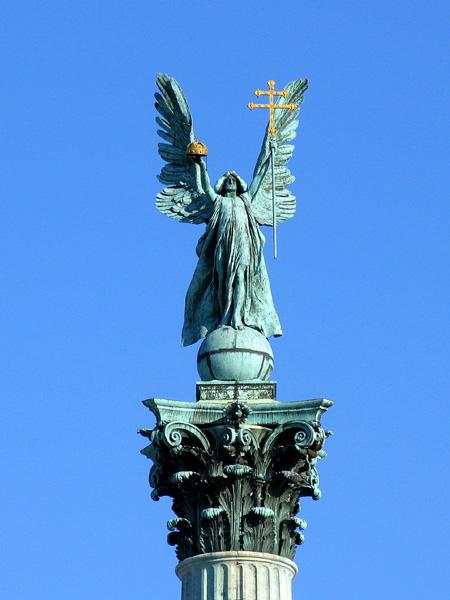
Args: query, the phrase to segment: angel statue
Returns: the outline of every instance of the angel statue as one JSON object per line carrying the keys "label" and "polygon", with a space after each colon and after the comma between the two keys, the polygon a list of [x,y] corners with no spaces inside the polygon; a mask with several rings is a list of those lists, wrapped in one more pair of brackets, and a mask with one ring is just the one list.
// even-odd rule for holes
{"label": "angel statue", "polygon": [[[281,326],[273,301],[263,253],[265,239],[259,225],[273,226],[273,199],[276,207],[276,223],[280,223],[294,216],[296,201],[287,186],[295,180],[286,165],[293,153],[294,145],[287,143],[295,138],[298,121],[299,106],[307,86],[306,80],[294,80],[285,89],[285,95],[280,97],[279,104],[289,101],[296,103],[296,109],[274,111],[275,135],[267,128],[250,186],[233,170],[229,170],[212,186],[202,155],[206,155],[206,147],[195,138],[190,110],[182,90],[176,80],[165,74],[158,74],[157,83],[160,93],[155,94],[159,128],[158,133],[164,141],[158,145],[159,153],[165,162],[158,179],[167,186],[157,195],[156,206],[163,214],[185,223],[206,223],[206,230],[200,238],[196,250],[198,262],[186,295],[182,342],[184,346],[192,344],[218,328],[227,327],[236,330],[251,328],[263,334],[265,338],[282,335]],[[273,154],[274,158],[273,179],[271,160]]]}

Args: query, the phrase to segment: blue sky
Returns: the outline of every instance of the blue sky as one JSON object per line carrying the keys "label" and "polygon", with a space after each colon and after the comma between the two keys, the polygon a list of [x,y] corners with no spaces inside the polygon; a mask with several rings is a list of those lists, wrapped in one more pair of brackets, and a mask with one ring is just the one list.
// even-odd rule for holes
{"label": "blue sky", "polygon": [[161,163],[156,151],[153,99],[155,73],[162,70],[178,78],[191,105],[197,135],[209,146],[209,171],[216,178],[229,168],[250,179],[267,118],[246,108],[254,90],[273,78],[280,87],[295,78],[310,78],[292,162],[298,206],[295,218],[279,227],[279,260],[272,260],[269,243],[265,250],[274,296],[285,334],[273,343],[280,400],[287,401],[326,396],[337,402],[323,422],[337,434],[328,441],[328,457],[321,463],[321,502],[303,501],[303,515],[310,524],[296,558],[301,570],[294,583],[294,597],[329,596],[340,600],[411,599],[445,595],[449,549],[449,276],[449,128],[450,6],[447,2],[389,1],[228,1],[60,1],[1,2],[1,230],[2,282],[1,339],[2,387],[0,452],[3,484],[1,498],[0,596],[10,599],[62,600],[180,597],[173,549],[166,545],[166,522],[171,516],[169,501],[151,502],[147,480],[149,464],[138,452],[144,444],[134,431],[154,423],[140,401],[151,396],[194,400],[196,347],[180,348],[184,296],[195,265],[194,247],[203,227],[177,224],[154,209]]}

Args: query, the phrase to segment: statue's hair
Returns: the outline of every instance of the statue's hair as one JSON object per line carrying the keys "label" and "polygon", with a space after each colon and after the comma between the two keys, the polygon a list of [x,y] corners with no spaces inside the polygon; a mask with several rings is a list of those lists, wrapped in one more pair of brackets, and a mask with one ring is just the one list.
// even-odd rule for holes
{"label": "statue's hair", "polygon": [[220,194],[222,190],[226,177],[231,176],[235,178],[237,184],[237,188],[236,193],[238,196],[243,193],[247,191],[248,187],[245,181],[238,175],[234,172],[228,171],[216,182],[214,190],[215,188],[216,193]]}

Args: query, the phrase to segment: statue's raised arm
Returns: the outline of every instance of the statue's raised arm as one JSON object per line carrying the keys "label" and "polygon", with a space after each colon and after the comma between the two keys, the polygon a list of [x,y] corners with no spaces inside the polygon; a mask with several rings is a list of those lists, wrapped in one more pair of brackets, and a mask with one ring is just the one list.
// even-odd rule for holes
{"label": "statue's raised arm", "polygon": [[156,206],[163,214],[180,221],[190,223],[197,223],[208,222],[213,212],[212,196],[203,189],[200,167],[187,152],[188,146],[196,144],[190,110],[184,94],[176,80],[161,72],[157,76],[157,84],[160,92],[155,94],[156,101],[155,105],[160,116],[156,117],[156,121],[159,126],[158,134],[165,141],[158,144],[158,150],[161,157],[166,163],[163,167],[158,178],[162,183],[168,185],[157,195]]}
{"label": "statue's raised arm", "polygon": [[212,203],[214,203],[217,196],[217,194],[211,184],[209,176],[206,167],[205,162],[201,158],[201,156],[195,156],[193,159],[195,163],[198,170],[198,176],[200,185],[204,192]]}

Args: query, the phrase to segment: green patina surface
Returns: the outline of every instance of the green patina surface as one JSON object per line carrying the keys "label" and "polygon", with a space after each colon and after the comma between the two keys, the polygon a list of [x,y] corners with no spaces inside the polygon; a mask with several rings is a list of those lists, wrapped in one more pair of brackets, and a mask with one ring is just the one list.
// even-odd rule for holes
{"label": "green patina surface", "polygon": [[175,546],[179,560],[204,553],[226,551],[255,551],[293,558],[297,545],[303,542],[304,521],[298,517],[301,497],[320,498],[317,461],[325,455],[322,447],[329,433],[321,426],[321,416],[333,403],[325,399],[281,403],[276,400],[276,383],[268,381],[273,365],[273,354],[266,338],[281,334],[281,327],[273,302],[263,252],[264,239],[259,225],[277,225],[295,214],[295,198],[287,187],[294,179],[286,165],[293,153],[299,107],[307,86],[306,80],[295,80],[287,86],[287,97],[278,101],[296,103],[295,110],[275,110],[275,139],[266,132],[250,186],[235,171],[229,171],[212,186],[205,164],[199,155],[189,153],[195,138],[189,107],[179,84],[171,77],[160,73],[157,82],[160,91],[156,94],[159,134],[165,142],[159,144],[159,153],[166,162],[158,179],[166,186],[157,196],[157,207],[163,214],[183,222],[207,224],[197,246],[198,263],[187,293],[182,339],[185,346],[204,337],[197,360],[201,383],[197,384],[197,403],[155,398],[144,402],[157,419],[155,428],[139,430],[151,442],[141,452],[154,462],[150,472],[153,499],[170,496],[176,518],[169,520],[169,543]]}
{"label": "green patina surface", "polygon": [[332,404],[330,400],[322,399],[285,403],[274,401],[200,401],[196,403],[155,399],[143,402],[157,418],[155,429],[139,431],[152,442],[141,452],[154,462],[150,475],[153,500],[163,496],[172,497],[176,518],[169,521],[169,543],[176,546],[177,557],[181,560],[202,553],[230,550],[247,550],[272,553],[292,559],[297,545],[303,542],[301,531],[307,524],[297,516],[300,509],[299,498],[307,496],[317,500],[320,496],[317,461],[325,455],[321,447],[329,433],[322,428],[320,421],[322,415]]}
{"label": "green patina surface", "polygon": [[[297,201],[288,186],[295,180],[287,166],[294,150],[292,142],[296,134],[299,110],[307,84],[307,80],[294,80],[286,87],[287,97],[279,97],[279,104],[296,103],[295,110],[277,110],[275,116],[276,135],[272,138],[266,130],[250,186],[234,171],[227,171],[213,187],[205,164],[201,157],[187,153],[187,148],[195,139],[192,118],[187,101],[178,82],[166,74],[159,74],[156,81],[160,91],[156,94],[158,132],[163,141],[158,147],[160,155],[166,163],[158,178],[166,186],[157,196],[157,208],[164,214],[181,222],[206,224],[206,229],[197,246],[198,263],[187,293],[182,340],[184,345],[192,344],[218,328],[226,326],[241,330],[247,327],[259,332],[266,338],[282,334],[281,326],[274,306],[263,253],[264,238],[259,225],[273,225],[273,201],[276,205],[276,223],[280,223],[294,216]],[[275,168],[272,176],[271,163],[273,159]]]}

